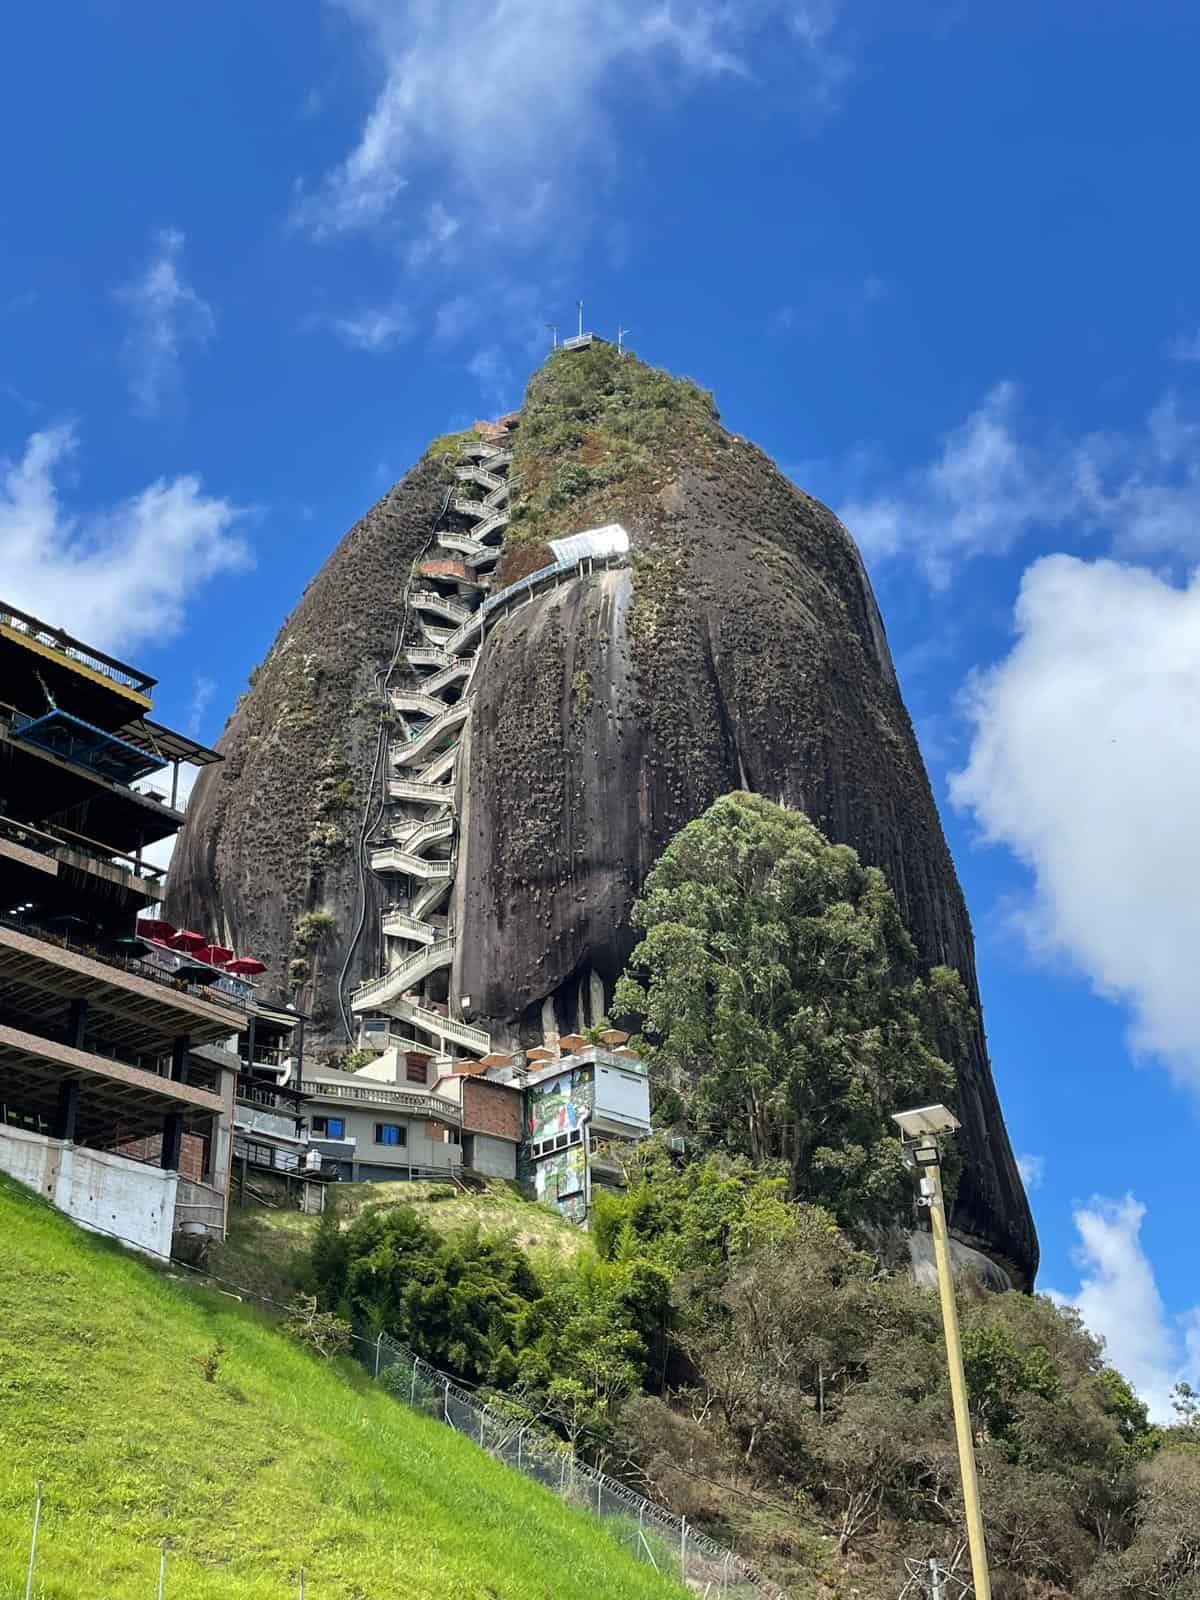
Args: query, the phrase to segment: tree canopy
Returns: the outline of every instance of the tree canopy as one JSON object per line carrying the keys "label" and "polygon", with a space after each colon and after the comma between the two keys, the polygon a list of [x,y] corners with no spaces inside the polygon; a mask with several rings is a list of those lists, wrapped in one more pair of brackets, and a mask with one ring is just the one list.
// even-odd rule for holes
{"label": "tree canopy", "polygon": [[789,1175],[791,1193],[820,1202],[844,1222],[885,1221],[894,1216],[911,1186],[889,1116],[894,1109],[954,1097],[954,1073],[947,1059],[970,1021],[970,1007],[957,972],[937,967],[925,976],[883,873],[863,865],[850,847],[830,843],[809,818],[750,793],[724,796],[674,838],[652,870],[632,916],[643,935],[616,990],[615,1011],[636,1019],[656,1085],[659,1119],[687,1128],[703,1150],[722,1149],[747,1156],[759,1166],[779,1162]]}

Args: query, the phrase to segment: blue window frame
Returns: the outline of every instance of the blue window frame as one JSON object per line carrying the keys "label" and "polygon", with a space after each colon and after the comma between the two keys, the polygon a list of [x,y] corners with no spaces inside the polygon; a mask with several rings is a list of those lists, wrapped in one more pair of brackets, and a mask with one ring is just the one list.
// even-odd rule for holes
{"label": "blue window frame", "polygon": [[312,1134],[317,1138],[341,1139],[345,1137],[345,1118],[313,1116],[312,1121]]}
{"label": "blue window frame", "polygon": [[407,1145],[407,1131],[404,1126],[397,1124],[380,1123],[375,1125],[375,1142],[378,1144],[398,1147]]}

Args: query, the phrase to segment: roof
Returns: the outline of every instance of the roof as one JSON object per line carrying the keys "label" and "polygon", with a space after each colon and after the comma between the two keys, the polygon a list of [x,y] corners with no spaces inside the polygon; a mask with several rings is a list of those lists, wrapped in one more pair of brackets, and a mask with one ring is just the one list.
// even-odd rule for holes
{"label": "roof", "polygon": [[197,766],[211,765],[224,759],[221,754],[185,735],[170,729],[148,718],[143,717],[124,726],[121,730],[122,738],[159,758],[162,765],[178,760]]}
{"label": "roof", "polygon": [[627,553],[630,547],[629,535],[623,526],[615,523],[583,531],[561,539],[548,541],[558,562],[573,561],[589,557],[599,558]]}

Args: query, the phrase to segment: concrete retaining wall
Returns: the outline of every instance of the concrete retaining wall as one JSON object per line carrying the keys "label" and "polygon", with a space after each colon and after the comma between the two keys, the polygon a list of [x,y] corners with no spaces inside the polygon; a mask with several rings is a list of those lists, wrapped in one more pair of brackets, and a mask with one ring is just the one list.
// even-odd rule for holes
{"label": "concrete retaining wall", "polygon": [[92,1150],[22,1129],[0,1126],[0,1169],[40,1194],[82,1226],[114,1234],[147,1253],[166,1260],[170,1255],[178,1175],[107,1152]]}

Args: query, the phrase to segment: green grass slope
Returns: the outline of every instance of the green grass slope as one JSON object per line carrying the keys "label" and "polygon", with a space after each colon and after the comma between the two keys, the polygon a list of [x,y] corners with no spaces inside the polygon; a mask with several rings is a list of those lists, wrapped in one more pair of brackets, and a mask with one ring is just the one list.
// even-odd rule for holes
{"label": "green grass slope", "polygon": [[[160,1541],[170,1539],[166,1600],[280,1600],[295,1595],[302,1565],[308,1600],[617,1600],[666,1600],[683,1592],[634,1560],[598,1524],[497,1462],[439,1423],[420,1417],[375,1388],[349,1364],[329,1367],[294,1345],[252,1309],[222,1294],[177,1281],[106,1241],[86,1234],[7,1180],[0,1183],[0,1597],[23,1596],[34,1483],[43,1480],[45,1499],[34,1594],[41,1600],[144,1600],[155,1593]],[[219,1340],[225,1348],[215,1382],[206,1381],[201,1362]]]}
{"label": "green grass slope", "polygon": [[[345,1227],[366,1209],[411,1206],[426,1223],[441,1233],[476,1227],[485,1234],[507,1234],[538,1260],[565,1262],[592,1249],[589,1236],[549,1207],[523,1198],[515,1186],[494,1179],[486,1190],[466,1194],[443,1183],[408,1181],[330,1185],[327,1201],[334,1206]],[[278,1206],[260,1204],[250,1198],[244,1210],[231,1204],[228,1240],[211,1253],[209,1266],[217,1277],[273,1299],[287,1299],[294,1291],[297,1272],[315,1237],[320,1219],[302,1214],[278,1190]],[[269,1187],[256,1178],[254,1187],[262,1194]]]}

